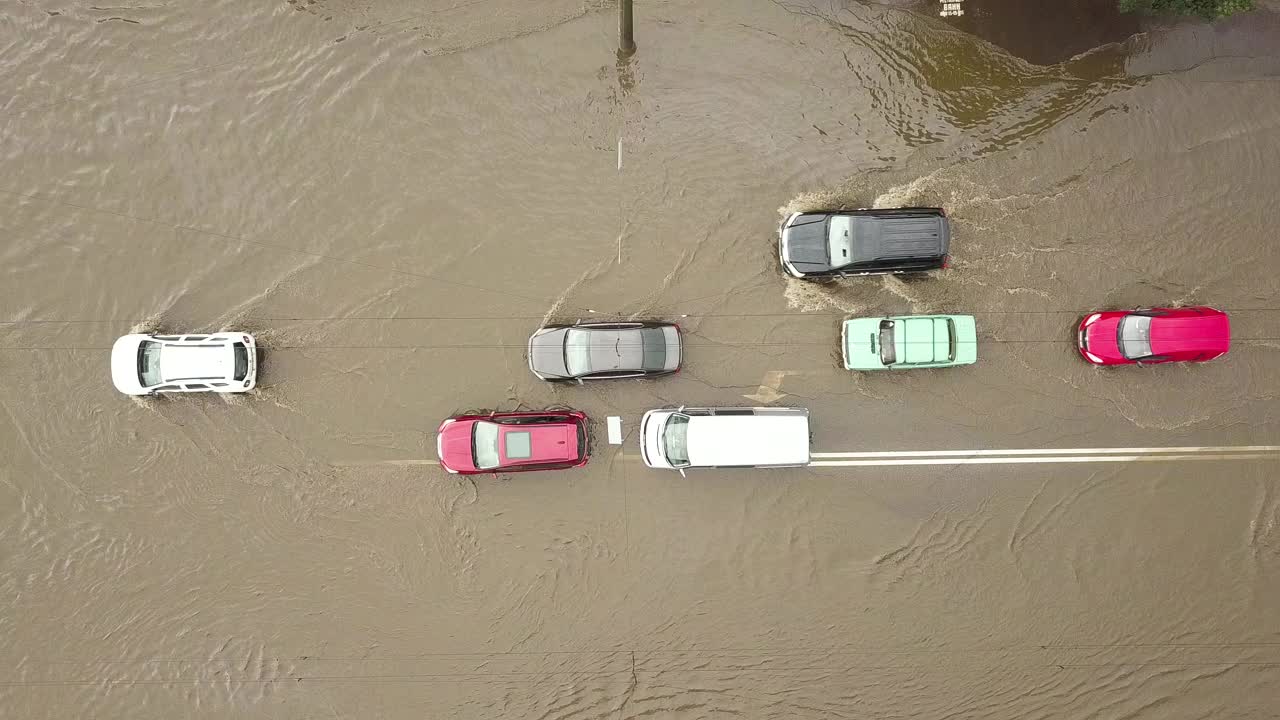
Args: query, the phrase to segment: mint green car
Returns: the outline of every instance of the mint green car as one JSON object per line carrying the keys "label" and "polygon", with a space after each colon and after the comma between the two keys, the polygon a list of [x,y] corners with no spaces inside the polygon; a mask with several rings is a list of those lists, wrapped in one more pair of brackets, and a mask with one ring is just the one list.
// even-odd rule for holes
{"label": "mint green car", "polygon": [[854,318],[843,322],[841,343],[844,367],[851,370],[867,370],[933,368],[972,364],[977,360],[976,346],[977,342],[975,320],[971,315],[928,315],[879,318]]}

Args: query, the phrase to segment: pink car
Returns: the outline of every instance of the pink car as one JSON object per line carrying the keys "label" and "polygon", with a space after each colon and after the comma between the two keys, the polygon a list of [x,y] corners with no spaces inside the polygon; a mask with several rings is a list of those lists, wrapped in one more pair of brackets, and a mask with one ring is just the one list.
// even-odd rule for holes
{"label": "pink car", "polygon": [[438,428],[437,450],[440,463],[449,473],[470,474],[564,469],[583,466],[588,461],[586,422],[586,414],[576,411],[556,411],[552,412],[521,412],[455,416],[445,420]]}
{"label": "pink car", "polygon": [[1172,362],[1203,362],[1217,358],[1228,351],[1230,343],[1230,324],[1227,314],[1213,308],[1197,307],[1144,309],[1127,311],[1106,311],[1093,313],[1083,318],[1078,331],[1078,347],[1085,360],[1098,365],[1154,364]]}

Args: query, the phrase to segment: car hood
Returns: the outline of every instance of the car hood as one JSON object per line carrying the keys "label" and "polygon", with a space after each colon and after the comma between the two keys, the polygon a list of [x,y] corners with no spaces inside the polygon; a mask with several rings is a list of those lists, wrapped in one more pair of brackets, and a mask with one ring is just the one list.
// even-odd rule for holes
{"label": "car hood", "polygon": [[1087,347],[1087,352],[1108,363],[1127,363],[1131,362],[1120,353],[1117,334],[1119,322],[1124,316],[1123,311],[1114,313],[1098,313],[1098,319],[1082,329]]}
{"label": "car hood", "polygon": [[832,268],[828,256],[828,247],[826,223],[827,215],[803,215],[794,219],[793,224],[783,230],[783,259],[801,273],[809,273],[826,271]]}
{"label": "car hood", "polygon": [[111,373],[112,381],[117,390],[125,394],[136,395],[146,394],[147,390],[141,385],[138,369],[138,349],[142,342],[149,339],[149,336],[141,334],[131,334],[119,338],[113,345],[111,355]]}
{"label": "car hood", "polygon": [[879,328],[882,318],[857,318],[845,321],[842,328],[842,346],[845,368],[852,370],[869,370],[882,369],[886,367],[880,359]]}
{"label": "car hood", "polygon": [[568,328],[558,328],[543,332],[535,333],[530,339],[528,348],[530,369],[536,374],[546,377],[563,378],[569,376],[565,361],[564,343],[568,332]]}
{"label": "car hood", "polygon": [[459,421],[450,419],[441,424],[438,430],[437,449],[441,465],[447,469],[456,472],[473,472],[477,469],[475,465],[472,453],[472,429],[476,421],[472,420]]}

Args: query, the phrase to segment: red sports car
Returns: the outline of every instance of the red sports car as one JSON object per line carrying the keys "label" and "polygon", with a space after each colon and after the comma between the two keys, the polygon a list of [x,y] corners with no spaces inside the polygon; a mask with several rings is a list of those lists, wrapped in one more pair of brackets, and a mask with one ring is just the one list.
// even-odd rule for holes
{"label": "red sports car", "polygon": [[1095,312],[1085,317],[1080,324],[1078,334],[1078,347],[1085,360],[1100,365],[1154,364],[1172,362],[1202,362],[1214,359],[1226,353],[1230,344],[1230,325],[1228,315],[1212,307],[1165,308]]}
{"label": "red sports car", "polygon": [[576,411],[554,411],[550,412],[521,412],[455,416],[445,420],[438,428],[437,450],[440,463],[449,473],[470,474],[562,469],[582,466],[588,461],[586,422],[586,414]]}

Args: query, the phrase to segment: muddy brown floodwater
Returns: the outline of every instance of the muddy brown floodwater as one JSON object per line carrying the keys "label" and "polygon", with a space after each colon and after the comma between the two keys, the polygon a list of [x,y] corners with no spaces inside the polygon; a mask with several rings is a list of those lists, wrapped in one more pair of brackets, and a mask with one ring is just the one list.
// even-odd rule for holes
{"label": "muddy brown floodwater", "polygon": [[[0,600],[0,716],[7,718],[1160,718],[1276,718],[1280,693],[1280,463],[1274,459],[863,467],[679,475],[644,469],[634,443],[640,413],[666,404],[773,404],[809,407],[818,452],[1273,445],[1279,436],[1280,16],[1264,10],[1214,24],[1178,23],[1044,65],[995,44],[998,13],[981,16],[992,43],[938,18],[931,2],[907,7],[838,2],[637,2],[635,58],[616,59],[617,4],[590,0],[312,0],[91,5],[83,0],[10,0],[0,8]],[[926,278],[804,283],[779,273],[774,233],[782,210],[827,205],[943,204],[953,218],[953,269]],[[434,465],[434,427],[458,409],[574,406],[596,419],[595,457],[580,471],[459,479]],[[133,328],[253,330],[266,350],[259,390],[248,396],[131,401],[110,387],[107,348]],[[525,368],[524,341],[542,320],[587,317],[670,317],[685,326],[687,367],[672,379],[559,388],[537,381]],[[1207,365],[1106,371],[1085,365],[1072,346],[1073,323],[1093,308],[1208,303],[1233,315],[1231,354]],[[951,370],[858,376],[838,369],[836,327],[847,313],[970,312],[979,318],[979,363]],[[604,444],[604,416],[622,416],[627,444]]]}

